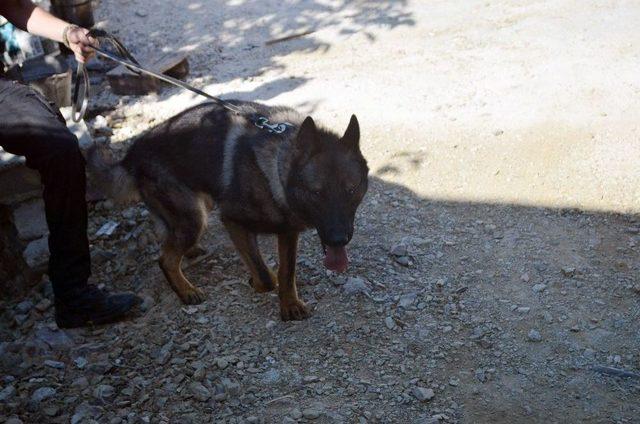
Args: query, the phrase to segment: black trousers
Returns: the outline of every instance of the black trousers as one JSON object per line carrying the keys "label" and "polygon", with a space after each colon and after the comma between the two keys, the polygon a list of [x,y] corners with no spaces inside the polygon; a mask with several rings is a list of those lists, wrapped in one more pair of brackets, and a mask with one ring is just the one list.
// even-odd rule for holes
{"label": "black trousers", "polygon": [[62,297],[85,285],[90,275],[90,258],[87,234],[87,210],[85,196],[86,186],[85,163],[79,148],[77,138],[67,129],[64,119],[57,108],[34,90],[24,85],[0,77],[0,145],[7,152],[25,157],[27,166],[38,171],[41,176],[47,223],[49,228],[49,275],[56,296]]}

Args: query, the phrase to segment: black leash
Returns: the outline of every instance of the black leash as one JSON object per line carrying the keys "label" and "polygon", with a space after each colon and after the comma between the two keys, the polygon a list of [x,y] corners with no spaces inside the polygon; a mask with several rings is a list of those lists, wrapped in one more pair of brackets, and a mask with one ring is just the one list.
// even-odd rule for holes
{"label": "black leash", "polygon": [[[106,51],[99,47],[93,47],[96,53],[122,65],[136,74],[146,74],[163,81],[182,88],[209,99],[231,111],[242,116],[244,111],[234,104],[213,96],[186,83],[175,78],[146,69],[138,62],[117,38],[103,30],[94,29],[89,32],[90,36],[98,39],[101,43],[107,42],[113,46],[118,53],[120,57]],[[82,63],[78,63],[76,78],[74,84],[72,115],[73,121],[77,122],[81,120],[85,114],[88,104],[90,82],[86,66]],[[279,134],[284,132],[293,125],[289,123],[281,123],[271,124],[266,117],[254,114],[251,118],[255,125],[270,132]]]}

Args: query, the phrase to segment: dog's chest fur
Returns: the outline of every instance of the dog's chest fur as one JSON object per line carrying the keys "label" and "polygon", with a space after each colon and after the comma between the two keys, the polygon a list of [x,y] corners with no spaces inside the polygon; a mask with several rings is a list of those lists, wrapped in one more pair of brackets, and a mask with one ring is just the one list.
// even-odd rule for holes
{"label": "dog's chest fur", "polygon": [[284,134],[274,134],[256,127],[245,119],[234,115],[230,116],[230,123],[224,139],[223,165],[221,178],[222,190],[218,200],[223,218],[235,221],[256,232],[280,232],[293,229],[303,230],[305,226],[297,221],[287,202],[286,195],[286,186],[292,161],[291,143],[301,119],[295,112],[285,109],[276,109],[263,114],[272,122],[288,122],[294,125],[288,128]]}

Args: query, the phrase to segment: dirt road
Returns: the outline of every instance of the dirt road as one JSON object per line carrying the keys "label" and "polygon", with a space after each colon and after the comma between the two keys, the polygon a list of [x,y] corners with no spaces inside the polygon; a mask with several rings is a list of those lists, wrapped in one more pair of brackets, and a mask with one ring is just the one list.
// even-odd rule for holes
{"label": "dirt road", "polygon": [[[209,253],[189,267],[187,274],[209,294],[206,303],[184,308],[168,288],[155,264],[157,249],[147,212],[140,206],[122,209],[103,201],[93,206],[90,235],[110,220],[121,224],[109,238],[92,236],[97,280],[117,289],[133,289],[146,295],[145,314],[133,322],[96,330],[54,331],[46,284],[30,298],[31,304],[4,303],[0,418],[20,416],[24,422],[166,422],[269,423],[318,422],[514,423],[555,422],[634,423],[640,414],[640,286],[638,278],[640,151],[640,5],[631,1],[220,1],[102,2],[97,14],[102,26],[116,30],[136,54],[173,47],[190,52],[191,81],[212,93],[298,107],[332,126],[345,127],[351,113],[357,113],[363,128],[363,147],[372,169],[372,185],[361,211],[351,248],[352,266],[345,278],[325,273],[316,236],[310,232],[302,240],[300,262],[301,297],[313,307],[313,317],[303,322],[281,323],[277,311],[277,296],[253,294],[241,264],[214,215],[205,243]],[[116,144],[199,100],[171,88],[159,95],[118,99],[105,91],[94,101],[118,107],[107,115],[115,130],[110,140]],[[311,28],[317,31],[300,39],[264,46],[264,41]],[[265,238],[265,249],[273,256],[272,242]]]}

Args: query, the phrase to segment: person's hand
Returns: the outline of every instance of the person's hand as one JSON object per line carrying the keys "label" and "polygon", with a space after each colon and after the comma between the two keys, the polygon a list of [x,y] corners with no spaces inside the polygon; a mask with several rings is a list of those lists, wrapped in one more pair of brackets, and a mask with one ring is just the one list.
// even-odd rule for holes
{"label": "person's hand", "polygon": [[83,63],[89,60],[95,53],[91,46],[99,47],[98,41],[94,38],[88,35],[89,31],[88,29],[75,26],[71,26],[67,31],[66,38],[68,42],[68,47],[74,52],[76,60]]}

